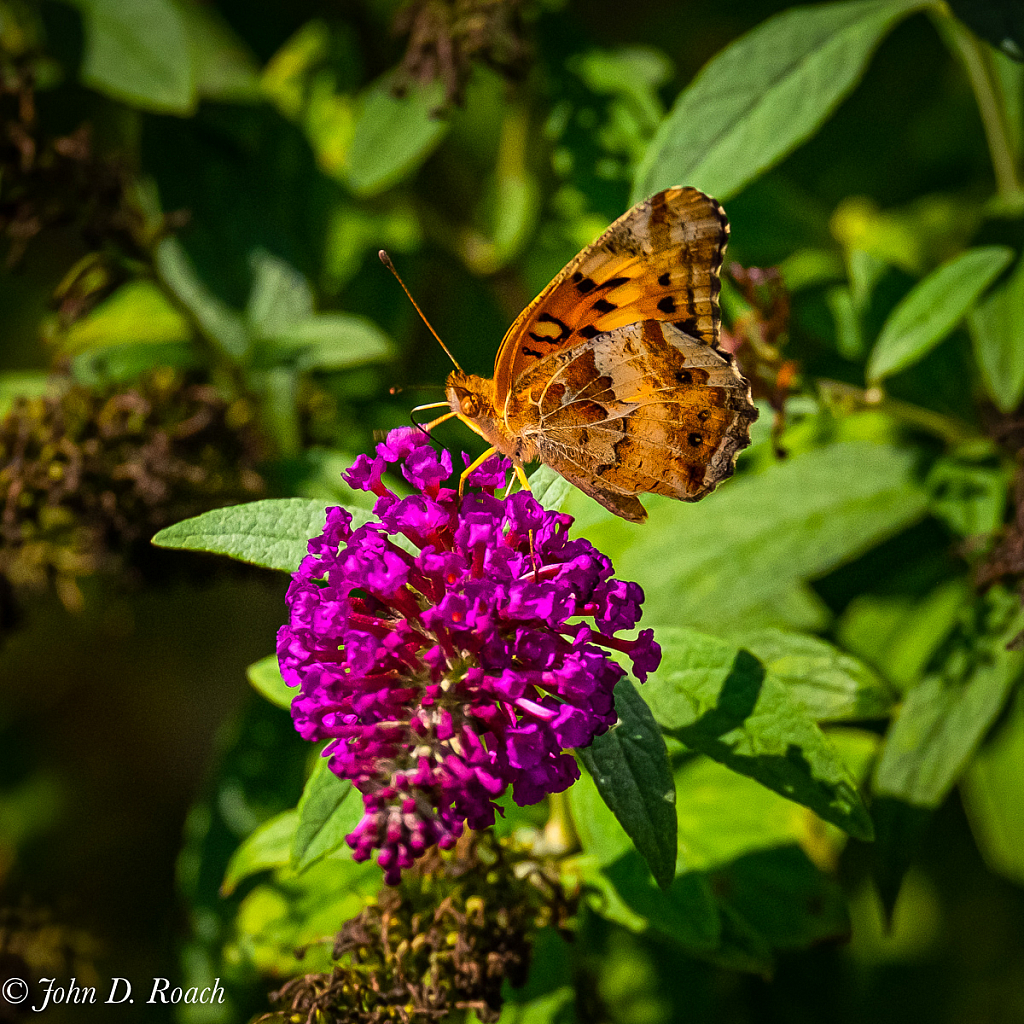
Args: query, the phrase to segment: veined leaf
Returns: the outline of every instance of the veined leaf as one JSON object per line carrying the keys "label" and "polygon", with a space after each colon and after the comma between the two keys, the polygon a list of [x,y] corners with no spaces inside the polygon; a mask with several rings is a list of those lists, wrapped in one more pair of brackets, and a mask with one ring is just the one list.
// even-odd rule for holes
{"label": "veined leaf", "polygon": [[677,846],[677,833],[674,784],[664,740],[650,710],[627,677],[615,687],[615,703],[620,721],[605,734],[596,738],[590,746],[577,752],[593,779],[601,795],[648,864],[655,879],[663,889],[668,888],[675,874]]}
{"label": "veined leaf", "polygon": [[[927,495],[915,475],[913,453],[893,446],[866,442],[850,442],[821,447],[772,466],[767,471],[732,480],[709,500],[692,504],[647,497],[650,518],[643,528],[604,515],[584,531],[587,538],[613,559],[618,577],[638,581],[646,594],[644,613],[650,622],[684,623],[716,633],[742,625],[746,611],[772,602],[778,595],[791,593],[795,584],[827,573],[921,518],[927,509]],[[564,508],[573,515],[586,499],[573,492]],[[666,536],[679,539],[666,545]]]}
{"label": "veined leaf", "polygon": [[752,654],[734,645],[684,628],[661,628],[657,636],[663,652],[662,664],[644,686],[645,697],[660,726],[687,746],[759,782],[783,796],[805,806],[857,838],[871,839],[872,823],[857,791],[856,780],[808,713],[790,697],[785,685],[771,676]]}
{"label": "veined leaf", "polygon": [[917,362],[949,334],[973,308],[979,297],[1012,260],[1014,251],[1004,246],[990,246],[971,249],[935,270],[914,287],[892,312],[884,324],[870,356],[866,372],[868,380],[874,383]]}
{"label": "veined leaf", "polygon": [[292,840],[299,821],[298,813],[294,808],[279,814],[259,826],[233,853],[227,867],[221,887],[221,895],[230,896],[242,880],[261,871],[282,867],[288,864]]}
{"label": "veined leaf", "polygon": [[[222,554],[253,564],[290,573],[295,572],[307,552],[308,540],[322,533],[326,519],[326,506],[322,500],[292,498],[263,500],[211,511],[165,528],[154,536],[153,542],[156,546]],[[370,517],[366,510],[350,509],[355,523],[364,524]]]}
{"label": "veined leaf", "polygon": [[882,717],[888,714],[895,696],[882,679],[864,663],[817,637],[774,629],[763,629],[755,632],[741,633],[732,637],[735,642],[751,652],[764,664],[771,676],[785,685],[791,699],[802,707],[817,721],[839,721]]}
{"label": "veined leaf", "polygon": [[674,184],[693,185],[724,201],[811,136],[859,80],[875,48],[890,29],[912,11],[926,5],[922,0],[858,0],[793,8],[767,20],[714,57],[681,94],[655,136],[637,172],[633,192],[633,202]]}
{"label": "veined leaf", "polygon": [[[928,676],[910,691],[897,719],[888,732],[874,775],[874,790],[879,796],[892,797],[918,808],[936,808],[961,775],[988,730],[1004,706],[1013,687],[1024,674],[1024,655],[1005,646],[1024,626],[1024,613],[1017,612],[999,632],[979,638],[957,659],[946,659],[947,673]],[[989,592],[989,601],[1016,602],[1016,598],[995,590]],[[955,675],[950,666],[967,664]]]}
{"label": "veined leaf", "polygon": [[317,763],[306,785],[298,806],[299,823],[294,835],[291,852],[291,863],[297,871],[303,872],[319,860],[345,847],[345,837],[354,830],[363,815],[364,807],[361,795],[347,780],[342,780],[329,769],[329,758],[322,758]]}

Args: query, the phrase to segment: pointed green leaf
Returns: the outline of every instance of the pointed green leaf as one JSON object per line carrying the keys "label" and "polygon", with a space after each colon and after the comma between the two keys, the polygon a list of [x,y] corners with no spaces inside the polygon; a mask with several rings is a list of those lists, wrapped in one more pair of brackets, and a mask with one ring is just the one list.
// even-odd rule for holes
{"label": "pointed green leaf", "polygon": [[135,280],[124,284],[86,316],[72,324],[61,341],[61,351],[70,354],[120,345],[145,344],[187,341],[193,336],[190,324],[153,281]]}
{"label": "pointed green leaf", "polygon": [[567,496],[572,489],[572,485],[563,477],[550,467],[542,464],[529,478],[531,492],[536,500],[547,510],[558,511]]}
{"label": "pointed green leaf", "polygon": [[192,316],[205,335],[235,362],[240,361],[247,353],[251,343],[244,318],[214,295],[199,278],[190,258],[177,238],[169,237],[161,240],[154,249],[154,266],[160,278],[182,305]]}
{"label": "pointed green leaf", "polygon": [[1021,784],[1021,769],[1024,764],[1024,692],[1018,691],[1017,699],[1009,716],[993,738],[979,753],[961,784],[964,805],[978,848],[989,867],[1020,885],[1024,885],[1024,788]]}
{"label": "pointed green leaf", "polygon": [[443,99],[443,88],[438,81],[427,87],[412,85],[401,98],[392,95],[392,77],[385,76],[370,86],[361,98],[346,166],[346,179],[351,189],[361,197],[370,197],[386,190],[418,167],[441,141],[448,129],[447,120],[431,116]]}
{"label": "pointed green leaf", "polygon": [[634,202],[674,184],[691,184],[724,201],[811,136],[858,82],[874,50],[890,29],[910,12],[925,5],[921,0],[857,0],[792,8],[767,20],[714,57],[680,96],[658,130],[638,170],[633,191]]}
{"label": "pointed green leaf", "polygon": [[645,697],[661,727],[686,745],[759,782],[783,796],[805,806],[856,838],[871,839],[871,820],[861,800],[854,777],[814,721],[752,654],[729,643],[683,628],[661,628],[657,636],[663,652],[662,664],[645,685]]}
{"label": "pointed green leaf", "polygon": [[258,65],[254,57],[212,6],[196,3],[191,0],[175,0],[175,6],[182,19],[191,52],[197,91],[200,97],[226,102],[257,102],[262,99]]}
{"label": "pointed green leaf", "polygon": [[230,896],[242,880],[261,871],[282,867],[289,863],[291,844],[300,819],[297,810],[291,809],[279,814],[259,826],[233,853],[227,867],[221,889],[221,896]]}
{"label": "pointed green leaf", "polygon": [[167,113],[186,114],[194,109],[197,97],[192,60],[186,29],[179,11],[171,0],[73,0],[83,13],[85,43],[81,74],[85,84],[115,98],[148,110]]}
{"label": "pointed green leaf", "polygon": [[317,314],[281,329],[272,334],[268,340],[276,357],[289,352],[296,352],[296,366],[301,370],[337,370],[387,359],[393,355],[394,347],[389,337],[373,320],[360,315],[341,312]]}
{"label": "pointed green leaf", "polygon": [[1004,246],[989,246],[970,249],[934,271],[912,289],[887,318],[869,358],[866,374],[870,382],[877,382],[917,362],[949,334],[969,313],[981,295],[1013,259],[1013,250]]}
{"label": "pointed green leaf", "polygon": [[617,684],[614,693],[619,721],[605,734],[596,738],[588,748],[580,748],[577,753],[594,780],[600,794],[646,861],[658,885],[667,889],[675,875],[677,836],[674,783],[663,736],[649,709],[627,677]]}
{"label": "pointed green leaf", "polygon": [[[997,634],[979,639],[959,657],[946,659],[946,673],[929,676],[911,690],[896,720],[888,732],[874,775],[874,791],[881,796],[893,797],[919,808],[936,808],[962,774],[991,725],[1005,705],[1013,686],[1024,674],[1024,655],[1005,646],[1024,629],[1024,613],[1019,612]],[[1001,592],[991,591],[988,598],[997,598]]]}
{"label": "pointed green leaf", "polygon": [[819,722],[879,718],[889,714],[895,694],[878,675],[864,663],[816,637],[773,629],[735,634],[731,639],[755,655],[765,666],[771,676],[785,686],[791,698]]}
{"label": "pointed green leaf", "polygon": [[[290,573],[295,572],[307,552],[308,540],[322,533],[326,519],[326,507],[323,500],[291,499],[270,499],[211,511],[165,528],[154,536],[153,542],[156,546],[222,554],[253,564]],[[371,516],[363,509],[350,509],[355,523],[364,524]]]}
{"label": "pointed green leaf", "polygon": [[271,337],[311,317],[314,310],[314,297],[312,289],[306,278],[287,262],[262,249],[256,249],[250,257],[253,280],[245,313],[250,333],[259,338]]}
{"label": "pointed green leaf", "polygon": [[291,862],[296,871],[302,872],[321,859],[345,847],[345,837],[354,830],[363,815],[364,808],[361,794],[346,780],[341,779],[329,769],[329,758],[321,758],[317,763],[306,785],[298,806],[299,822],[292,841]]}
{"label": "pointed green leaf", "polygon": [[970,313],[968,321],[975,355],[986,390],[1000,411],[1007,413],[1016,409],[1024,395],[1024,314],[1024,259],[1022,259],[1009,279],[999,287]]}
{"label": "pointed green leaf", "polygon": [[250,665],[246,671],[248,681],[259,693],[272,703],[281,708],[289,709],[297,689],[286,685],[281,674],[277,654],[266,657]]}
{"label": "pointed green leaf", "polygon": [[[604,514],[585,530],[586,537],[613,559],[618,577],[639,582],[646,595],[644,610],[646,621],[687,624],[715,632],[742,624],[747,613],[792,592],[795,584],[827,573],[924,516],[928,499],[916,477],[914,453],[891,446],[858,441],[824,446],[773,465],[766,472],[737,478],[706,501],[690,504],[659,498],[648,498],[649,522],[640,528]],[[565,509],[575,515],[583,499],[570,493]]]}

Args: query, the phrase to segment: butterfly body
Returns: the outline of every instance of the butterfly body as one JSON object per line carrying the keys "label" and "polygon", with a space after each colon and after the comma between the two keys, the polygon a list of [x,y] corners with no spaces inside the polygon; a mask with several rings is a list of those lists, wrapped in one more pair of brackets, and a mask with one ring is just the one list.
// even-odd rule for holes
{"label": "butterfly body", "polygon": [[735,368],[730,354],[719,351],[718,275],[729,230],[724,211],[716,202],[693,188],[669,189],[632,208],[591,245],[584,249],[515,321],[498,352],[493,380],[455,371],[447,379],[447,398],[453,413],[519,466],[539,459],[619,516],[640,523],[647,515],[636,494],[656,493],[690,501],[701,499],[733,471],[736,454],[749,444],[749,425],[757,416],[748,384]]}

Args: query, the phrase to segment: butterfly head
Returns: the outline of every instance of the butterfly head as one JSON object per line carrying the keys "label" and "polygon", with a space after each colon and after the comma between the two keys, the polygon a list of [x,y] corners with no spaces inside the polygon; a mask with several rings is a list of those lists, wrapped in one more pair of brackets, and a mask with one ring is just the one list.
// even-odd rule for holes
{"label": "butterfly head", "polygon": [[446,396],[452,412],[464,423],[481,436],[493,443],[497,433],[497,416],[494,406],[494,381],[457,370],[452,372],[446,380]]}

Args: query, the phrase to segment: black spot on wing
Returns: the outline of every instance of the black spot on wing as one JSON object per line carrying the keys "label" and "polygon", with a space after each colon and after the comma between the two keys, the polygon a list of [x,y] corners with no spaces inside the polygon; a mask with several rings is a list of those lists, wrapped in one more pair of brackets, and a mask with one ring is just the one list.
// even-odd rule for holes
{"label": "black spot on wing", "polygon": [[671,283],[671,275],[668,271],[659,276],[658,281],[659,285],[663,287],[669,287]]}
{"label": "black spot on wing", "polygon": [[676,310],[675,299],[671,295],[667,295],[658,302],[657,307],[660,311],[666,314],[673,314]]}
{"label": "black spot on wing", "polygon": [[550,323],[555,325],[558,329],[559,333],[557,337],[550,337],[538,334],[534,332],[528,332],[530,337],[535,341],[542,344],[551,345],[557,345],[561,343],[570,336],[571,332],[568,326],[563,322],[557,318],[547,313],[542,313],[537,319],[537,323]]}
{"label": "black spot on wing", "polygon": [[602,290],[611,290],[629,282],[631,279],[625,276],[619,276],[610,279],[602,283],[599,287]]}
{"label": "black spot on wing", "polygon": [[694,447],[699,447],[705,441],[702,434],[695,432],[688,433],[687,439],[689,444]]}
{"label": "black spot on wing", "polygon": [[595,301],[592,308],[597,311],[603,314],[612,312],[618,308],[615,304],[602,298]]}
{"label": "black spot on wing", "polygon": [[601,333],[597,328],[592,325],[587,325],[579,330],[578,333],[583,337],[587,339],[591,339],[600,333]]}
{"label": "black spot on wing", "polygon": [[694,337],[700,337],[698,321],[696,317],[691,317],[674,322],[674,326],[684,333]]}

